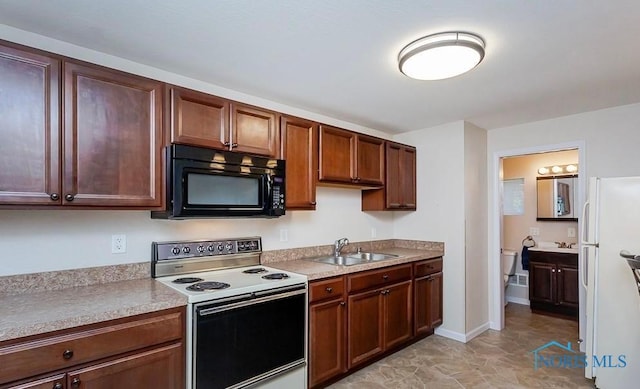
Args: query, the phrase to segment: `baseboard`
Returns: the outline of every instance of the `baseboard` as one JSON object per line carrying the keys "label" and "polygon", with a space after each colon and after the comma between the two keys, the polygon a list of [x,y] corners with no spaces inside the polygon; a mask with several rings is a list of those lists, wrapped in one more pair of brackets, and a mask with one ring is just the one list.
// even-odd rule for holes
{"label": "baseboard", "polygon": [[488,322],[464,334],[449,330],[439,327],[435,329],[435,334],[441,336],[464,343],[466,343],[490,328],[490,323]]}
{"label": "baseboard", "polygon": [[507,296],[506,295],[506,300],[507,302],[511,302],[517,304],[529,306],[530,305],[530,301],[527,299],[517,297]]}
{"label": "baseboard", "polygon": [[482,325],[466,333],[465,336],[466,340],[465,343],[469,341],[488,330],[490,328],[490,324],[491,323],[487,322]]}

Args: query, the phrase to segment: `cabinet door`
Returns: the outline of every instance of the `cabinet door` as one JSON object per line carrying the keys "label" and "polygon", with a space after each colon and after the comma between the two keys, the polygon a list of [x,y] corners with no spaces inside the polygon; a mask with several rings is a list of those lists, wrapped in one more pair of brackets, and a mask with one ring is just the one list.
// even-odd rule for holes
{"label": "cabinet door", "polygon": [[45,378],[22,384],[8,387],[7,389],[66,389],[66,374],[59,374],[54,376]]}
{"label": "cabinet door", "polygon": [[220,149],[229,149],[229,101],[220,98],[191,90],[175,87],[169,87],[170,111],[171,143],[176,143]]}
{"label": "cabinet door", "polygon": [[357,169],[355,181],[359,184],[364,184],[383,185],[384,181],[384,141],[380,139],[361,135],[357,135],[357,148],[356,152],[357,156]]}
{"label": "cabinet door", "polygon": [[273,112],[246,105],[234,103],[231,106],[231,112],[232,150],[271,157],[278,158],[278,135],[276,118],[276,114]]}
{"label": "cabinet door", "polygon": [[529,299],[533,302],[540,302],[555,303],[555,265],[551,264],[535,262],[530,262],[529,272],[530,280]]}
{"label": "cabinet door", "polygon": [[348,354],[349,368],[362,363],[382,352],[384,343],[383,334],[384,319],[383,310],[383,290],[376,290],[353,295],[348,297]]}
{"label": "cabinet door", "polygon": [[443,273],[439,272],[430,276],[429,285],[430,286],[429,291],[429,324],[432,329],[442,324],[443,320]]}
{"label": "cabinet door", "polygon": [[406,209],[416,209],[416,152],[414,148],[402,147],[400,150],[400,155],[399,166],[400,170],[399,175],[400,199],[401,208]]}
{"label": "cabinet door", "polygon": [[0,204],[31,204],[60,205],[60,152],[59,148],[60,134],[59,96],[60,86],[60,64],[58,60],[31,52],[0,46],[0,139]]}
{"label": "cabinet door", "polygon": [[348,131],[322,125],[324,126],[320,126],[319,139],[319,180],[348,183],[352,183],[355,178],[355,172],[356,138],[356,134]]}
{"label": "cabinet door", "polygon": [[558,265],[557,268],[557,303],[560,305],[578,308],[579,302],[578,268],[564,265]]}
{"label": "cabinet door", "polygon": [[64,164],[63,203],[67,205],[94,206],[131,206],[152,208],[161,204],[161,162],[162,134],[161,129],[162,83],[111,70],[69,62],[65,63]]}
{"label": "cabinet door", "polygon": [[401,208],[403,201],[403,197],[402,193],[403,189],[401,181],[403,174],[400,161],[401,155],[403,149],[401,145],[388,142],[386,146],[386,182],[385,186],[386,196],[386,208],[393,209]]}
{"label": "cabinet door", "polygon": [[430,332],[431,328],[430,311],[431,313],[431,278],[429,275],[424,277],[416,278],[414,281],[414,330],[416,335],[419,335]]}
{"label": "cabinet door", "polygon": [[174,344],[141,353],[132,355],[69,372],[67,386],[68,388],[89,389],[138,388],[179,389],[185,386],[186,379],[184,373],[184,356],[182,344]]}
{"label": "cabinet door", "polygon": [[385,290],[384,299],[384,307],[385,311],[384,318],[384,350],[388,349],[402,343],[411,338],[412,332],[411,322],[412,314],[412,298],[411,281],[407,281],[389,287]]}
{"label": "cabinet door", "polygon": [[282,158],[286,160],[286,209],[301,209],[314,210],[316,206],[316,191],[317,157],[318,127],[316,123],[302,119],[282,116],[281,121],[281,134]]}
{"label": "cabinet door", "polygon": [[312,304],[309,311],[309,388],[346,371],[346,309],[344,299],[335,299],[324,303]]}

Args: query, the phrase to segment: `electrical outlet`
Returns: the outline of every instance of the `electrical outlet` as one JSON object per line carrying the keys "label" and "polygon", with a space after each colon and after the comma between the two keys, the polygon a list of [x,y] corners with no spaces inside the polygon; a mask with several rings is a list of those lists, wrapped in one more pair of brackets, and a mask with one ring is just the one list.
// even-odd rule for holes
{"label": "electrical outlet", "polygon": [[540,234],[540,229],[536,227],[530,227],[530,235],[533,236],[539,236]]}
{"label": "electrical outlet", "polygon": [[280,241],[283,242],[287,242],[288,240],[288,229],[280,229]]}
{"label": "electrical outlet", "polygon": [[571,238],[576,237],[576,229],[572,227],[569,227],[568,230],[568,237]]}
{"label": "electrical outlet", "polygon": [[112,235],[112,241],[111,250],[112,254],[117,254],[126,253],[126,235],[122,234],[118,234],[120,235]]}

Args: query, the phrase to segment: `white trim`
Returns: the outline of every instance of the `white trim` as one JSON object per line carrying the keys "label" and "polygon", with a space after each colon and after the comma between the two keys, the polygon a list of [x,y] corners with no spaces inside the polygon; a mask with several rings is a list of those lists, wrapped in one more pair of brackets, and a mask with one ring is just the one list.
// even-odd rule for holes
{"label": "white trim", "polygon": [[466,338],[465,334],[460,333],[442,328],[438,327],[439,328],[436,328],[434,333],[437,335],[445,337],[459,342],[466,343]]}
{"label": "white trim", "polygon": [[[489,294],[490,298],[489,317],[490,329],[501,330],[504,326],[504,285],[500,260],[500,162],[501,158],[573,149],[578,149],[579,158],[578,207],[575,209],[581,209],[585,201],[586,177],[586,157],[585,153],[586,143],[583,139],[563,143],[497,151],[493,152],[491,164],[488,168],[488,177],[493,188],[493,198],[490,199],[492,212],[489,216],[489,227],[490,235],[488,245],[489,271]],[[582,220],[578,220],[578,231],[580,231]]]}
{"label": "white trim", "polygon": [[530,303],[529,299],[522,298],[511,296],[506,296],[506,300],[507,302],[511,302],[517,304],[529,306],[531,304]]}
{"label": "white trim", "polygon": [[435,329],[435,334],[441,336],[464,343],[468,342],[477,336],[481,334],[490,329],[490,323],[488,322],[464,334],[452,331],[445,329],[439,327]]}

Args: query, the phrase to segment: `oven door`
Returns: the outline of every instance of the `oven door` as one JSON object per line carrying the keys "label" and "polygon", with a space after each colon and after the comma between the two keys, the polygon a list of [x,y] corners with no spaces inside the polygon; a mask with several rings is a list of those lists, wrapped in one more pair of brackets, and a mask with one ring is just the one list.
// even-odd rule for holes
{"label": "oven door", "polygon": [[198,389],[239,388],[248,386],[305,365],[306,361],[306,313],[307,301],[305,284],[259,292],[194,305],[193,340],[193,364],[192,387]]}

